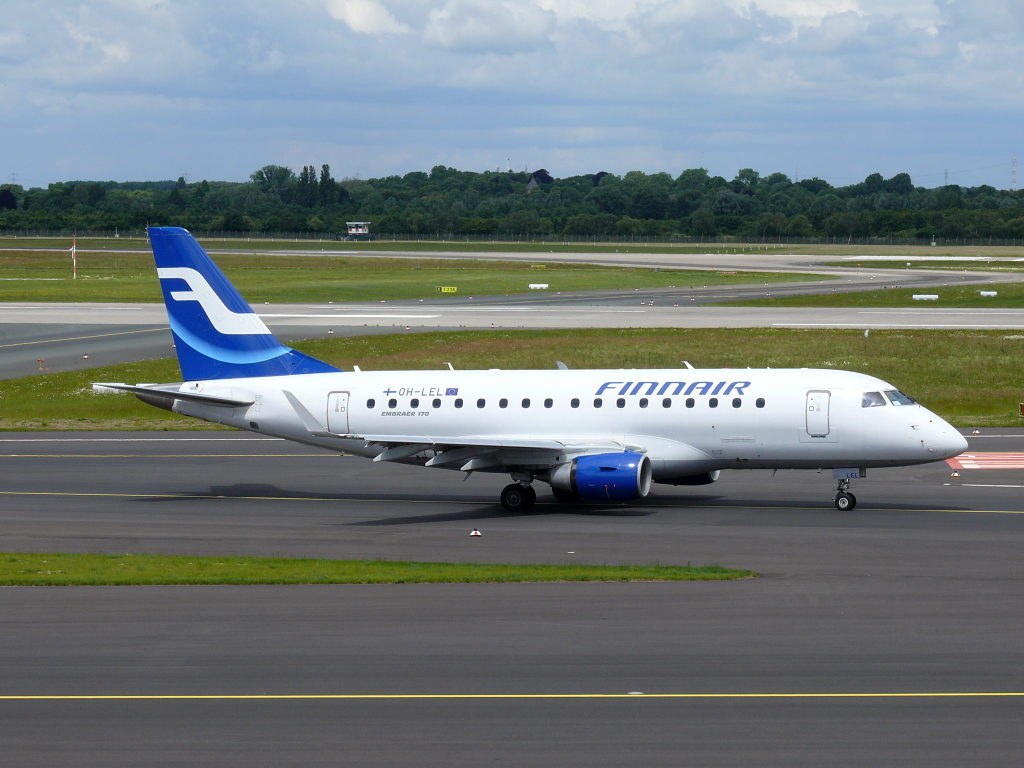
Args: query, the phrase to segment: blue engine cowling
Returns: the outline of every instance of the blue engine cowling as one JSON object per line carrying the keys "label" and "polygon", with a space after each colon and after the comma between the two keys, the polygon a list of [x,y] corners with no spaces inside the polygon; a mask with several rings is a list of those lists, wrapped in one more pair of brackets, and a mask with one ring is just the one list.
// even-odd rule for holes
{"label": "blue engine cowling", "polygon": [[618,453],[611,453],[580,456],[555,468],[551,475],[550,483],[555,490],[572,493],[583,500],[625,500],[646,496],[650,490],[652,479],[651,460],[645,455],[629,451]]}

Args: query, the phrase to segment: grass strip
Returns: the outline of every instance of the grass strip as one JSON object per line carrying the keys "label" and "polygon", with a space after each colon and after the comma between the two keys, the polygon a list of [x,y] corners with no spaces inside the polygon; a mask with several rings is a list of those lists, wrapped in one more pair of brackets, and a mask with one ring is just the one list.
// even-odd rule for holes
{"label": "grass strip", "polygon": [[[986,330],[872,330],[867,338],[862,330],[752,329],[602,329],[438,332],[342,338],[335,336],[295,344],[302,351],[349,371],[357,364],[364,370],[441,370],[449,360],[458,369],[488,369],[498,360],[505,369],[545,369],[562,359],[572,368],[679,368],[683,359],[698,367],[834,368],[868,373],[894,384],[955,425],[963,427],[1020,426],[1020,362],[1024,355],[1024,333]],[[127,394],[94,394],[91,381],[164,382],[181,380],[175,360],[165,359],[83,370],[0,380],[0,430],[91,430],[212,429],[213,425],[147,406]]]}
{"label": "grass strip", "polygon": [[138,554],[0,553],[0,585],[13,586],[214,585],[273,584],[378,584],[435,583],[690,581],[725,580],[756,577],[753,571],[728,569],[720,566],[618,566],[567,564],[501,564],[234,557],[202,557]]}
{"label": "grass strip", "polygon": [[[217,263],[251,304],[278,302],[323,303],[435,298],[440,287],[455,287],[458,295],[478,296],[529,293],[529,284],[548,283],[550,292],[695,287],[752,283],[797,282],[822,279],[813,275],[725,270],[682,270],[662,268],[471,259],[420,259],[346,256],[342,254],[307,255],[284,254],[214,254]],[[78,257],[78,279],[72,279],[70,261],[65,252],[0,251],[0,300],[11,302],[161,302],[160,289],[150,253],[81,253]]]}

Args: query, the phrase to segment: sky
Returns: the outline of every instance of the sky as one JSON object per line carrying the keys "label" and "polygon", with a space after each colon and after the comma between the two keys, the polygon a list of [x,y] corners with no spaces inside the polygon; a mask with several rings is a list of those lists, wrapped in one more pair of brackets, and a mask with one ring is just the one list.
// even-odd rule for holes
{"label": "sky", "polygon": [[1019,155],[1024,186],[1024,147],[1019,139],[1024,108],[1024,3],[1019,0],[222,0],[5,0],[0,7],[0,182],[39,187],[62,180],[244,180],[265,164],[330,166],[335,178],[371,178],[447,165],[463,170],[546,169],[556,177],[607,171],[679,172],[697,166],[731,180],[741,168],[850,185],[877,171],[887,177],[906,171],[919,186],[988,184],[1010,189]]}

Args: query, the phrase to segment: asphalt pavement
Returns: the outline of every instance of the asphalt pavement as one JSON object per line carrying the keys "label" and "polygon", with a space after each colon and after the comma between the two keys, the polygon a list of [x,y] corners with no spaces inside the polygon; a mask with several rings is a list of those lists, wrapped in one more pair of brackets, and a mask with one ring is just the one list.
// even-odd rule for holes
{"label": "asphalt pavement", "polygon": [[[850,514],[831,508],[831,476],[812,472],[731,472],[715,485],[684,490],[657,486],[654,498],[629,505],[560,507],[544,494],[531,514],[507,515],[495,501],[502,477],[380,465],[240,433],[7,434],[0,436],[0,551],[154,552],[517,562],[709,562],[757,570],[758,579],[719,583],[433,585],[0,589],[0,738],[10,765],[248,764],[511,765],[1018,765],[1024,731],[1024,602],[1019,554],[1024,543],[1024,469],[962,470],[956,479],[946,463],[876,471],[855,485],[861,504]],[[1023,433],[970,435],[972,452],[1009,452],[1024,445]]]}

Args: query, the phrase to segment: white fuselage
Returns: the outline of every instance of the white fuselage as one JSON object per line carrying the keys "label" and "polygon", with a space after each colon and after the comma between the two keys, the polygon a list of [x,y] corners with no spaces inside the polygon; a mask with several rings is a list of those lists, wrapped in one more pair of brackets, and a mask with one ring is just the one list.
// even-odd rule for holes
{"label": "white fuselage", "polygon": [[[891,397],[868,407],[864,394],[894,392],[896,388],[874,377],[854,372],[813,369],[665,369],[661,370],[530,370],[349,372],[195,382],[182,385],[182,391],[256,396],[251,406],[226,409],[178,400],[173,410],[204,419],[334,450],[372,457],[381,453],[380,443],[362,436],[427,436],[435,439],[500,438],[511,442],[548,439],[565,443],[570,456],[574,445],[603,440],[637,448],[651,459],[654,481],[669,482],[674,478],[721,469],[873,467],[910,465],[949,458],[967,447],[963,437],[942,419],[917,403],[897,405]],[[289,392],[322,429],[311,429],[284,393]],[[430,453],[403,458],[410,463],[425,463]]]}

